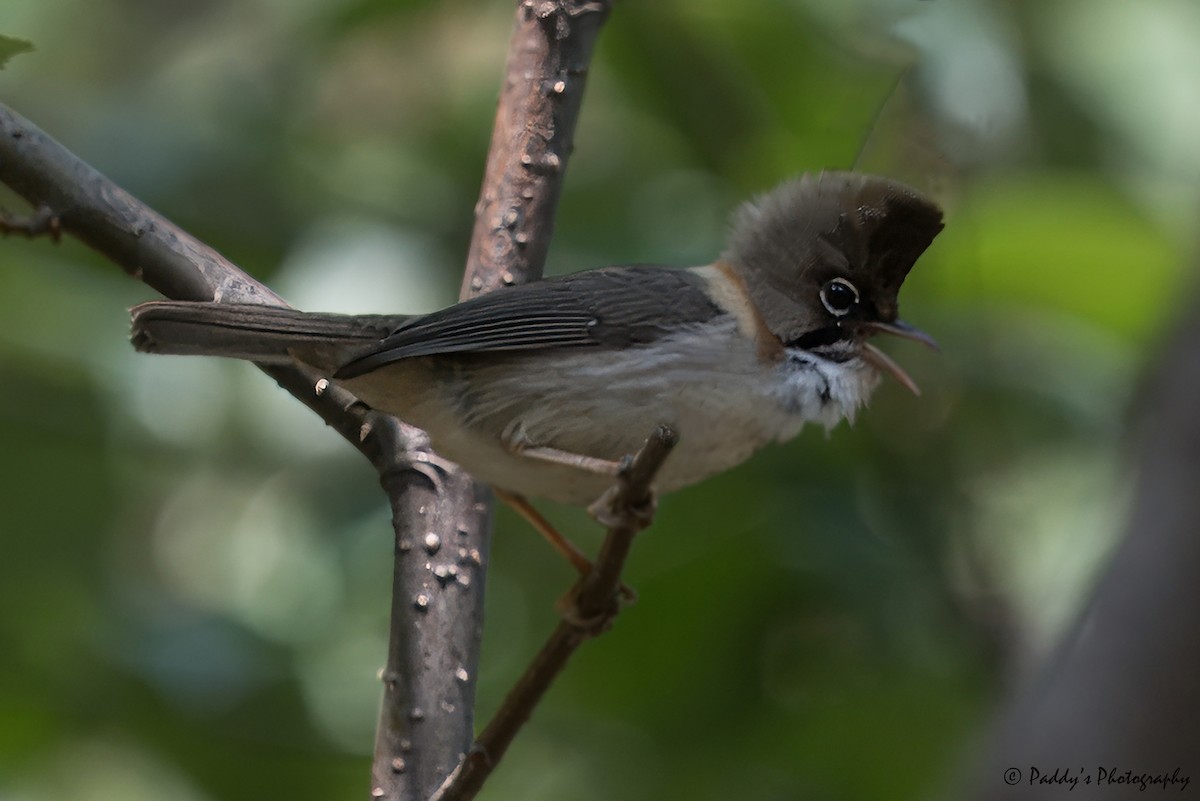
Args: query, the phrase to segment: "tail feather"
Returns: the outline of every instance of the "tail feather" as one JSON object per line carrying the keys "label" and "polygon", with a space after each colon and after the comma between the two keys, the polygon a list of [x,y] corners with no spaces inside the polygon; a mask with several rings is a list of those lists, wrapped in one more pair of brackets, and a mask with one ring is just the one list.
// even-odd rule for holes
{"label": "tail feather", "polygon": [[138,305],[131,310],[132,322],[131,341],[137,350],[150,353],[189,355],[215,355],[266,363],[280,363],[299,358],[319,368],[334,370],[353,352],[385,337],[407,318],[395,315],[345,315],[303,312],[283,307],[196,302],[157,301]]}

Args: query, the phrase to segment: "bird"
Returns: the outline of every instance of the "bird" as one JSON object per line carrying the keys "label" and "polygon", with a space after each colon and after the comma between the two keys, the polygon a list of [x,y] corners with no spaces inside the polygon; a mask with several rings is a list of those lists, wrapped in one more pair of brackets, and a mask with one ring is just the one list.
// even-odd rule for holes
{"label": "bird", "polygon": [[[188,301],[151,301],[132,308],[132,339],[139,352],[216,355],[267,363],[302,361],[374,408],[427,431],[435,451],[491,486],[549,537],[529,497],[586,507],[610,488],[620,460],[638,449],[655,426],[668,426],[679,440],[656,476],[653,489],[660,496],[739,465],[768,444],[790,440],[809,422],[831,429],[842,420],[852,421],[885,373],[919,395],[917,385],[899,365],[869,340],[880,333],[916,341],[936,350],[933,338],[898,317],[898,292],[912,267],[943,227],[943,211],[931,200],[896,180],[853,172],[829,171],[799,175],[742,204],[735,212],[725,248],[713,262],[692,268],[642,264],[603,267],[502,288],[425,315],[349,315],[307,312],[284,307]],[[578,553],[565,555],[583,571]]]}

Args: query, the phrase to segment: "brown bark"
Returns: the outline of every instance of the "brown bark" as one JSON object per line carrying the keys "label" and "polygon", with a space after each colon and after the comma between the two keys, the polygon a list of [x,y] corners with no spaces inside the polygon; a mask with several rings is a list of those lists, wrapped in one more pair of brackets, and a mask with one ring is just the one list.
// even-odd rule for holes
{"label": "brown bark", "polygon": [[[372,413],[347,391],[332,383],[317,391],[320,375],[300,364],[288,366],[259,366],[279,384],[311,409],[372,461],[391,502],[397,548],[388,667],[385,671],[385,720],[396,723],[387,727],[385,776],[400,798],[425,798],[457,762],[473,737],[472,708],[483,612],[483,567],[486,563],[489,517],[472,482],[460,469],[436,459],[422,433],[389,417]],[[228,260],[128,194],[19,115],[0,104],[0,179],[38,208],[35,218],[54,221],[43,228],[73,235],[169,298],[283,305],[279,297]],[[402,545],[432,535],[449,545],[440,559],[415,559]],[[451,588],[442,581],[453,564],[457,582]],[[429,603],[417,604],[414,599],[425,596]]]}
{"label": "brown bark", "polygon": [[[468,754],[473,736],[473,691],[482,621],[483,580],[488,549],[487,536],[462,538],[453,532],[467,514],[479,525],[490,520],[488,492],[457,472],[445,478],[439,506],[425,485],[392,495],[397,537],[391,641],[373,770],[372,798],[425,799]],[[541,277],[593,47],[610,3],[524,0],[518,5],[460,297],[466,297]],[[423,553],[422,529],[403,524],[422,508],[430,515],[442,549],[453,541],[457,557]],[[472,600],[463,608],[446,600],[457,596]],[[428,657],[429,636],[439,647]],[[448,582],[445,571],[456,569],[456,579]]]}
{"label": "brown bark", "polygon": [[462,297],[540,278],[552,235],[558,199],[569,158],[594,44],[611,6],[611,1],[585,2],[578,0],[523,0],[518,4],[480,197],[476,207],[476,219],[462,289]]}
{"label": "brown bark", "polygon": [[[472,741],[474,692],[483,615],[483,587],[488,554],[490,515],[488,494],[459,469],[433,455],[423,434],[393,419],[373,413],[338,385],[317,384],[321,377],[304,366],[259,366],[284,388],[316,412],[373,462],[392,506],[395,562],[389,647],[372,779],[372,798],[425,799],[456,765],[475,765],[465,759]],[[462,292],[462,297],[541,277],[594,42],[612,3],[569,0],[524,0],[519,3]],[[283,300],[228,260],[134,198],[20,116],[0,105],[0,178],[37,208],[28,220],[5,219],[5,228],[30,235],[68,232],[170,299],[285,305]],[[648,521],[629,517],[654,472],[643,475],[644,464],[660,462],[671,445],[663,434],[626,476],[613,508],[617,520],[600,561],[601,571],[582,582],[575,598],[575,613],[605,620],[614,613],[620,569],[634,533]],[[515,704],[523,713],[498,719],[504,737],[487,739],[494,765],[565,658],[528,701]],[[566,655],[593,632],[565,622],[546,649],[559,645]],[[467,771],[474,793],[490,771]]]}

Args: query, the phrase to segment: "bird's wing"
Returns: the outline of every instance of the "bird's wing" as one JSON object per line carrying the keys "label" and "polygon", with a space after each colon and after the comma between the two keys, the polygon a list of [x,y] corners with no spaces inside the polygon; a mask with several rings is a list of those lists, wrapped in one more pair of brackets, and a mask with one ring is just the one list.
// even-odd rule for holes
{"label": "bird's wing", "polygon": [[603,345],[614,349],[649,343],[683,326],[704,322],[723,313],[706,292],[704,279],[690,271],[665,267],[640,265],[593,270],[498,290],[424,316],[409,319],[377,344],[357,353],[336,372],[337,378],[352,378],[405,358],[443,354],[530,350]]}

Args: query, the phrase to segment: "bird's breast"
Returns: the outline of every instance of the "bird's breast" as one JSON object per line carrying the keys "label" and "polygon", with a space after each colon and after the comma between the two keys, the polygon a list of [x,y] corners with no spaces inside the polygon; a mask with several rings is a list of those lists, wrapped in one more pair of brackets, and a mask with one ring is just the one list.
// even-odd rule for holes
{"label": "bird's breast", "polygon": [[425,387],[398,414],[429,432],[438,450],[483,480],[511,491],[586,506],[612,484],[612,479],[514,454],[513,441],[615,461],[639,449],[657,424],[670,425],[681,439],[655,481],[661,493],[683,487],[740,464],[769,442],[790,439],[810,419],[830,426],[858,405],[860,389],[851,368],[798,355],[768,362],[759,358],[756,343],[742,334],[735,318],[725,315],[643,346],[622,349],[572,348],[527,353],[491,354],[441,361],[424,373]]}

